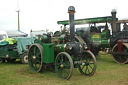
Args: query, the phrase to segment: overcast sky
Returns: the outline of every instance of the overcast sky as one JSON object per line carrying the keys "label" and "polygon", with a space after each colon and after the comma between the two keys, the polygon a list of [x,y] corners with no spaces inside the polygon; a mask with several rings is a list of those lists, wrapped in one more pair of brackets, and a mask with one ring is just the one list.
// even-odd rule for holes
{"label": "overcast sky", "polygon": [[[31,29],[34,30],[44,30],[48,29],[52,31],[53,30],[60,30],[60,24],[58,27],[57,22],[57,21],[64,20],[68,20],[69,18],[69,16],[67,12],[69,6],[74,6],[76,11],[75,15],[75,19],[90,18],[94,17],[111,16],[111,13],[112,9],[117,9],[117,17],[120,18],[128,18],[128,14],[127,9],[128,0],[18,0],[19,4],[20,14],[20,30],[26,32],[30,31]],[[17,9],[17,0],[0,0],[0,30],[17,30],[18,28],[18,14],[15,10]]]}

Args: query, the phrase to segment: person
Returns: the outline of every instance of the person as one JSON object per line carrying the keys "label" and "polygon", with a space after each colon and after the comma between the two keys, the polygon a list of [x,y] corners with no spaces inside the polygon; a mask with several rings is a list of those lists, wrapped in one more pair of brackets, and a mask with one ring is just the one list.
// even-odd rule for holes
{"label": "person", "polygon": [[62,30],[62,25],[61,28],[61,32],[62,34],[67,33],[68,33],[68,29],[67,31],[66,26],[65,24]]}
{"label": "person", "polygon": [[125,23],[124,22],[123,29],[124,30],[128,30],[128,25]]}

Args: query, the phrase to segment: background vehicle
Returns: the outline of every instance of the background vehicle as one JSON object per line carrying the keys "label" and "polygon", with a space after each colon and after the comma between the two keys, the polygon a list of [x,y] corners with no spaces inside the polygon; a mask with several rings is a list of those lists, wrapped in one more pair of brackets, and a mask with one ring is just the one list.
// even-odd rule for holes
{"label": "background vehicle", "polygon": [[35,31],[31,30],[30,33],[30,37],[38,37],[40,35],[47,34],[47,32],[43,30],[37,30]]}
{"label": "background vehicle", "polygon": [[7,62],[5,61],[9,62],[13,62],[17,59],[20,59],[22,63],[26,64],[27,62],[28,64],[28,58],[27,51],[29,50],[25,48],[27,47],[25,46],[30,45],[34,43],[34,38],[28,37],[26,36],[29,35],[25,33],[20,31],[14,30],[8,30],[4,31],[0,31],[1,40],[0,45],[0,62]]}
{"label": "background vehicle", "polygon": [[[128,56],[127,58],[128,54],[127,52],[128,44],[128,29],[127,29],[128,27],[126,23],[128,23],[128,20],[119,20],[119,22],[117,17],[116,19],[116,10],[112,10],[111,15],[112,13],[112,16],[98,17],[94,18],[80,19],[75,20],[75,24],[78,25],[84,24],[88,24],[89,27],[88,28],[88,30],[84,30],[86,29],[87,29],[87,28],[81,29],[76,29],[76,34],[82,37],[86,43],[88,47],[94,54],[96,56],[98,55],[99,51],[106,51],[112,54],[114,59],[117,63],[123,64],[128,63]],[[64,25],[64,26],[69,24],[69,21],[67,20],[65,21],[59,21],[56,23],[60,24]],[[121,23],[124,23],[124,25],[123,29],[125,29],[125,30],[121,30]],[[101,24],[103,25],[100,25]]]}
{"label": "background vehicle", "polygon": [[0,45],[0,61],[3,62],[7,62],[5,61],[9,62],[13,62],[17,59],[20,59],[23,64],[29,63],[28,62],[28,54],[27,56],[28,52],[27,54],[28,49],[25,48],[27,47],[25,46],[30,45],[34,43],[34,38],[28,37],[18,37],[13,39],[11,38],[7,38],[11,40],[11,42],[14,42],[11,44],[9,44],[10,40],[9,42],[7,41],[6,40],[1,42]]}

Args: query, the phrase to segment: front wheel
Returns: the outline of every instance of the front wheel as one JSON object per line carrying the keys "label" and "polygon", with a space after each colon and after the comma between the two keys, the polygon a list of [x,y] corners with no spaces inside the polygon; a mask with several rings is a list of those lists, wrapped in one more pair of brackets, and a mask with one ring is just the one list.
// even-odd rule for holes
{"label": "front wheel", "polygon": [[78,68],[80,72],[81,73],[86,76],[91,76],[95,73],[97,65],[96,63],[96,59],[92,52],[88,51],[86,51],[82,54],[80,62],[81,61],[82,62],[78,67]]}
{"label": "front wheel", "polygon": [[67,79],[68,80],[72,75],[74,66],[73,63],[71,56],[67,53],[66,52],[62,52],[58,54],[55,61],[55,69],[58,76],[63,79]]}
{"label": "front wheel", "polygon": [[28,63],[28,53],[26,52],[24,53],[23,54],[21,58],[21,63],[26,64]]}

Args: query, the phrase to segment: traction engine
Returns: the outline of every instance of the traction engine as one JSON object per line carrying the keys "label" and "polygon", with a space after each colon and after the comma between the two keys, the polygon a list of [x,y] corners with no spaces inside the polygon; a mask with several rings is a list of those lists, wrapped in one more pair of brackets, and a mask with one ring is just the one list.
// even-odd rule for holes
{"label": "traction engine", "polygon": [[36,72],[41,72],[46,68],[54,68],[58,76],[63,79],[69,79],[71,76],[73,72],[73,68],[78,68],[80,72],[81,73],[86,76],[91,76],[95,73],[96,69],[96,59],[92,52],[88,51],[87,49],[87,45],[84,43],[78,42],[83,40],[81,39],[83,38],[79,37],[75,38],[75,34],[74,29],[75,25],[74,22],[74,18],[75,8],[72,6],[71,5],[68,9],[70,24],[70,33],[66,33],[59,35],[55,35],[51,36],[50,34],[41,35],[37,37],[39,38],[35,41],[36,42],[29,47],[28,57],[28,61],[30,69]]}

